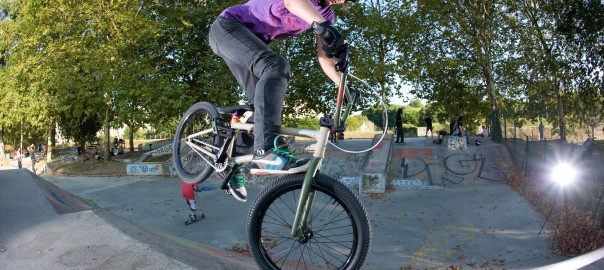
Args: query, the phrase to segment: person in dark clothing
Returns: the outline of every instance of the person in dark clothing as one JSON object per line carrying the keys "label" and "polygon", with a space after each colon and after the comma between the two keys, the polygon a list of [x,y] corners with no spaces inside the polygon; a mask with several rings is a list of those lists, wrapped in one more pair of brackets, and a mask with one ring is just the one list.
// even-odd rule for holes
{"label": "person in dark clothing", "polygon": [[453,132],[453,136],[457,136],[459,141],[460,149],[463,149],[465,146],[464,139],[465,133],[463,127],[463,116],[459,115],[455,123],[454,131]]}
{"label": "person in dark clothing", "polygon": [[405,143],[404,140],[404,135],[403,128],[402,123],[403,125],[402,114],[402,108],[399,108],[397,112],[395,120],[396,120],[396,135],[397,135],[395,143]]}
{"label": "person in dark clothing", "polygon": [[[249,171],[252,175],[279,174],[292,174],[305,172],[310,164],[309,159],[298,159],[289,150],[284,138],[279,132],[281,125],[282,110],[290,75],[290,62],[269,46],[273,41],[299,35],[310,28],[316,36],[317,54],[319,65],[327,77],[336,84],[340,84],[341,72],[345,72],[348,64],[348,42],[344,36],[331,25],[335,22],[335,11],[332,6],[339,5],[347,6],[346,2],[356,2],[356,0],[250,0],[227,8],[220,13],[209,28],[208,41],[213,53],[222,58],[246,95],[250,104],[254,106],[254,152]],[[236,170],[237,174],[228,182],[229,190],[237,200],[244,202],[248,199],[242,170]]]}
{"label": "person in dark clothing", "polygon": [[425,136],[426,138],[429,130],[432,138],[433,138],[433,129],[432,124],[433,122],[431,117],[429,116],[425,118],[426,128],[426,132]]}
{"label": "person in dark clothing", "polygon": [[464,135],[463,124],[463,116],[459,116],[456,121],[455,124],[453,132],[453,135],[456,135],[461,137]]}

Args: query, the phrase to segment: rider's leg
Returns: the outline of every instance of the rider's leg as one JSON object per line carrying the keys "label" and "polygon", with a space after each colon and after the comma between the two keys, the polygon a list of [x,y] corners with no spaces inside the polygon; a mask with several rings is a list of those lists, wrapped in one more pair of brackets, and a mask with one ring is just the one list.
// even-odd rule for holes
{"label": "rider's leg", "polygon": [[232,196],[236,199],[242,202],[246,202],[247,200],[247,191],[245,187],[245,172],[243,166],[237,165],[234,166],[235,173],[231,179],[228,184],[229,190]]}
{"label": "rider's leg", "polygon": [[210,44],[215,53],[222,57],[239,83],[244,89],[249,99],[254,105],[254,128],[255,144],[255,150],[265,150],[272,147],[273,140],[277,135],[281,122],[282,107],[289,76],[289,63],[281,56],[274,52],[245,26],[233,20],[218,18],[211,27],[210,34]]}
{"label": "rider's leg", "polygon": [[222,18],[218,18],[211,27],[210,34],[210,44],[215,52],[224,59],[254,105],[254,146],[255,152],[254,161],[258,166],[252,170],[252,174],[261,170],[263,174],[272,171],[279,173],[290,173],[299,172],[303,166],[308,166],[306,162],[301,162],[291,155],[286,146],[275,146],[281,122],[282,108],[288,81],[290,67],[287,60],[273,51],[243,25],[235,21]]}

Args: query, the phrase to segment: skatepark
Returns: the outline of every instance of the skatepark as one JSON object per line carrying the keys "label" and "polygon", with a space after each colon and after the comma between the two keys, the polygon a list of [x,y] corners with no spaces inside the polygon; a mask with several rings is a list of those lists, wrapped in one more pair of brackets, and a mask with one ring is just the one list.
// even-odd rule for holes
{"label": "skatepark", "polygon": [[[546,218],[504,182],[512,164],[509,155],[503,146],[486,140],[479,146],[471,144],[462,149],[448,149],[445,144],[436,144],[425,138],[408,138],[405,144],[396,144],[388,137],[373,151],[361,154],[343,152],[332,147],[327,152],[320,172],[341,181],[357,192],[367,210],[372,228],[371,248],[362,269],[604,269],[604,249],[600,249],[579,257],[571,258],[552,255]],[[0,269],[257,269],[254,261],[247,253],[245,229],[249,210],[253,199],[271,178],[248,177],[247,184],[250,199],[243,204],[221,191],[219,179],[210,179],[201,184],[201,192],[197,193],[198,203],[206,218],[188,226],[183,225],[189,211],[180,193],[180,181],[174,176],[66,177],[43,174],[37,176],[24,169],[0,170]],[[368,148],[372,140],[354,139],[338,142],[337,147],[356,151]],[[546,228],[539,234],[544,223]]]}

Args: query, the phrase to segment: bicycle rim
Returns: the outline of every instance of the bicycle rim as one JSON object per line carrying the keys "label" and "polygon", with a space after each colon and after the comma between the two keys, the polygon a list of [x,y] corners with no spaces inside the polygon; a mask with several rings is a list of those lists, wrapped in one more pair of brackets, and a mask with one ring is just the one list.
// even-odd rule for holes
{"label": "bicycle rim", "polygon": [[262,269],[359,269],[363,262],[369,249],[370,235],[370,229],[365,210],[358,198],[346,187],[334,179],[323,175],[317,175],[312,188],[315,192],[314,202],[309,219],[309,225],[305,228],[308,238],[291,237],[290,234],[302,185],[304,174],[297,174],[282,177],[263,190],[254,203],[248,219],[248,235],[250,246],[250,250],[257,262]]}
{"label": "bicycle rim", "polygon": [[198,183],[204,180],[211,175],[214,169],[208,162],[213,162],[213,158],[190,146],[192,144],[212,153],[217,153],[216,148],[222,144],[222,137],[218,136],[213,132],[192,137],[189,137],[204,130],[212,129],[213,121],[218,114],[217,110],[211,103],[201,102],[192,106],[185,114],[180,121],[174,138],[173,151],[173,163],[178,176],[184,181],[190,183]]}

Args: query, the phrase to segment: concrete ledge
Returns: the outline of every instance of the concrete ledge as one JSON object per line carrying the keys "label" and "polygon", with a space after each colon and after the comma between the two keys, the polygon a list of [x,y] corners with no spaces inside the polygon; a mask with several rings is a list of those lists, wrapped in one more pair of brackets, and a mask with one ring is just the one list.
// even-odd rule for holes
{"label": "concrete ledge", "polygon": [[44,167],[43,172],[52,172],[57,166],[71,164],[77,161],[83,161],[82,157],[76,155],[74,156],[66,156],[59,159],[60,158],[54,159],[49,162],[45,162],[45,166]]}
{"label": "concrete ledge", "polygon": [[126,169],[128,175],[148,176],[153,175],[159,175],[170,174],[169,170],[164,173],[164,168],[163,163],[159,162],[155,163],[148,162],[150,163],[138,163],[128,164]]}
{"label": "concrete ledge", "polygon": [[173,150],[173,143],[169,143],[169,144],[162,146],[149,152],[151,156],[158,156],[168,154],[172,154]]}
{"label": "concrete ledge", "polygon": [[140,149],[138,150],[151,150],[155,149],[160,148],[166,145],[174,143],[172,138],[169,139],[161,140],[150,142],[149,142],[143,144],[139,144],[138,148]]}
{"label": "concrete ledge", "polygon": [[[467,148],[467,137],[465,136],[463,136],[461,141],[458,139],[461,137],[456,136],[447,136],[447,148],[453,150],[460,150],[465,148],[466,146]],[[461,146],[460,144],[461,142]]]}
{"label": "concrete ledge", "polygon": [[[385,193],[386,189],[386,181],[387,181],[390,153],[392,146],[393,134],[386,134],[381,142],[371,151],[364,167],[360,185],[359,186],[359,192],[366,193]],[[382,135],[375,135],[373,140],[372,145],[376,144],[380,139]]]}

